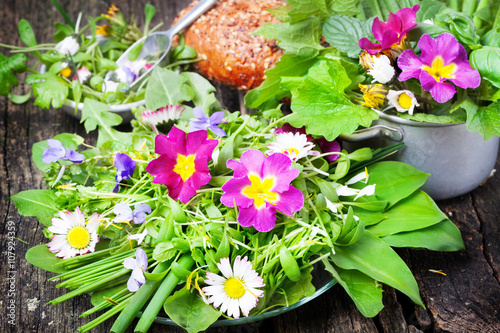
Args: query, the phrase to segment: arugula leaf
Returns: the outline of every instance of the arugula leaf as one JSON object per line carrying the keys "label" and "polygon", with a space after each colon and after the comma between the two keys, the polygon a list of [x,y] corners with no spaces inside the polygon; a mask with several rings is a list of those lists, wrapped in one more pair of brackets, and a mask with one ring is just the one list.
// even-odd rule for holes
{"label": "arugula leaf", "polygon": [[326,140],[332,141],[341,134],[349,134],[353,132],[360,126],[369,127],[372,121],[379,117],[376,112],[368,108],[353,104],[343,91],[350,86],[351,81],[347,75],[345,70],[339,61],[321,61],[318,65],[312,67],[309,71],[308,75],[298,87],[292,90],[291,108],[294,112],[289,119],[290,124],[295,127],[300,127],[305,126],[308,134],[324,136]]}
{"label": "arugula leaf", "polygon": [[56,203],[57,197],[53,191],[49,190],[26,190],[18,193],[11,197],[10,197],[14,202],[19,214],[23,216],[35,216],[40,222],[46,226],[52,226],[51,220],[54,215],[60,210]]}
{"label": "arugula leaf", "polygon": [[340,51],[346,53],[350,58],[355,58],[362,52],[357,42],[362,38],[372,36],[371,27],[374,20],[362,21],[352,17],[337,15],[329,18],[324,22],[323,29],[323,35],[328,43]]}
{"label": "arugula leaf", "polygon": [[168,316],[177,324],[189,333],[194,333],[204,331],[220,317],[221,313],[212,306],[207,304],[197,295],[198,293],[183,288],[175,293],[166,300],[163,307]]}
{"label": "arugula leaf", "polygon": [[4,96],[8,95],[11,91],[11,86],[15,87],[19,84],[19,80],[13,72],[14,71],[17,73],[23,73],[27,68],[26,61],[28,60],[27,55],[20,53],[8,58],[0,52],[0,95]]}
{"label": "arugula leaf", "polygon": [[187,83],[187,78],[168,69],[156,67],[152,73],[147,86],[145,96],[147,109],[156,110],[167,105],[177,105],[183,102],[192,100],[194,93]]}
{"label": "arugula leaf", "polygon": [[35,104],[43,109],[48,109],[52,103],[53,108],[60,108],[68,96],[69,90],[68,84],[61,77],[49,72],[41,74],[36,74],[27,76],[26,83],[32,85],[34,96],[36,97]]}

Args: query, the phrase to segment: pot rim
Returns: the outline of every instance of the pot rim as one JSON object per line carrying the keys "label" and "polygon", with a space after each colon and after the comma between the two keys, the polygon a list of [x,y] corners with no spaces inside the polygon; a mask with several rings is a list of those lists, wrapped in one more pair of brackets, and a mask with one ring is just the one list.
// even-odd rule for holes
{"label": "pot rim", "polygon": [[404,119],[397,116],[387,114],[379,110],[373,109],[378,114],[380,118],[385,120],[400,124],[405,125],[416,127],[439,127],[460,126],[464,126],[466,122],[458,123],[447,123],[443,124],[426,122],[421,122],[410,120]]}

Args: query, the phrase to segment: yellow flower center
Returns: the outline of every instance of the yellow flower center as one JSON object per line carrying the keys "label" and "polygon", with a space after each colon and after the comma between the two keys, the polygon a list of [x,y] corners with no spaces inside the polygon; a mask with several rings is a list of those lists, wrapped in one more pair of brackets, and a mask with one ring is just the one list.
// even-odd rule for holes
{"label": "yellow flower center", "polygon": [[266,202],[273,204],[278,200],[276,192],[272,192],[271,190],[273,186],[273,178],[266,179],[262,182],[259,176],[254,175],[250,175],[249,180],[251,181],[251,185],[245,187],[242,192],[245,195],[253,199],[254,199],[254,206],[258,207],[262,206]]}
{"label": "yellow flower center", "polygon": [[426,71],[438,82],[442,79],[451,79],[455,78],[454,73],[456,72],[457,68],[456,64],[452,63],[448,65],[444,65],[444,61],[441,56],[437,56],[433,61],[431,66],[426,65],[421,68]]}
{"label": "yellow flower center", "polygon": [[70,246],[75,249],[83,249],[89,245],[91,240],[91,235],[87,229],[83,227],[73,227],[67,234],[67,240]]}
{"label": "yellow flower center", "polygon": [[178,154],[177,160],[177,164],[175,166],[173,170],[175,172],[181,177],[183,181],[185,181],[191,177],[195,172],[196,171],[195,166],[195,155],[190,155],[186,156],[184,155]]}
{"label": "yellow flower center", "polygon": [[245,287],[240,279],[234,277],[230,277],[230,278],[226,280],[224,287],[226,293],[230,298],[237,299],[241,298],[245,293]]}
{"label": "yellow flower center", "polygon": [[69,77],[71,73],[71,69],[69,67],[67,67],[63,69],[59,72],[63,77]]}
{"label": "yellow flower center", "polygon": [[384,96],[387,94],[387,90],[384,86],[380,84],[366,85],[359,84],[360,89],[363,95],[364,102],[360,104],[367,107],[379,109],[385,102],[386,97]]}
{"label": "yellow flower center", "polygon": [[398,99],[398,101],[399,105],[403,108],[406,109],[410,109],[413,103],[412,102],[412,97],[405,93],[401,93]]}
{"label": "yellow flower center", "polygon": [[299,154],[299,150],[295,148],[289,148],[285,150],[281,153],[285,154],[289,154],[287,155],[294,157],[292,156],[297,156]]}

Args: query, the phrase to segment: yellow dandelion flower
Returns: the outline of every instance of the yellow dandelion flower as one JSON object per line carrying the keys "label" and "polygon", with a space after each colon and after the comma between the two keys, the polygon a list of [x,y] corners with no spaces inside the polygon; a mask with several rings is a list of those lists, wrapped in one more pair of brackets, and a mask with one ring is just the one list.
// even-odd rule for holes
{"label": "yellow dandelion flower", "polygon": [[105,25],[98,26],[97,29],[96,34],[105,36],[109,36],[109,32],[110,26],[105,24]]}
{"label": "yellow dandelion flower", "polygon": [[363,94],[364,101],[358,101],[362,105],[367,107],[379,109],[386,101],[387,89],[381,84],[375,84],[365,85],[359,84],[360,89]]}

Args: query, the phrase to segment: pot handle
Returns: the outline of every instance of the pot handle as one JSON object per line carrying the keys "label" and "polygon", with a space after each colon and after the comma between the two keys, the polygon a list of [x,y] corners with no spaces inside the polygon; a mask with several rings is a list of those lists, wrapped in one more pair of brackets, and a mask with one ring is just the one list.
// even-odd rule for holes
{"label": "pot handle", "polygon": [[398,128],[394,128],[382,125],[378,125],[359,130],[349,135],[345,135],[341,134],[339,137],[341,140],[349,142],[357,142],[375,138],[379,138],[384,137],[394,141],[399,142],[403,140],[404,136],[402,129]]}

